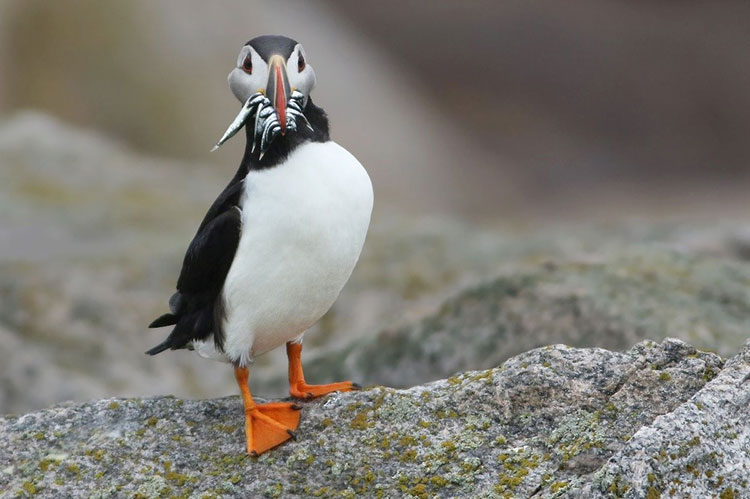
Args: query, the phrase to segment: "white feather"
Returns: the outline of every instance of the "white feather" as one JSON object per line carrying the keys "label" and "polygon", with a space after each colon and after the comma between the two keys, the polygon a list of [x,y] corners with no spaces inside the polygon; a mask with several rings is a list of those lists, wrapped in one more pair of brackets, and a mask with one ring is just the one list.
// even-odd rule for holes
{"label": "white feather", "polygon": [[348,280],[360,254],[369,224],[373,198],[371,182],[362,165],[346,150],[334,142],[304,144],[293,151],[284,163],[268,169],[249,172],[244,181],[244,191],[241,202],[242,216],[242,233],[235,257],[225,282],[222,294],[226,310],[224,356],[214,350],[212,341],[195,343],[194,347],[201,356],[247,365],[253,358],[297,338],[327,312]]}

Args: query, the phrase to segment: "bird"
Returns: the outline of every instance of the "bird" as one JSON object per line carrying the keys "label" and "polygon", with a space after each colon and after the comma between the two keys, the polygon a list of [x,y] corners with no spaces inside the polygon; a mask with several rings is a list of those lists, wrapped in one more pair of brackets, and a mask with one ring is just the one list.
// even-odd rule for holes
{"label": "bird", "polygon": [[353,155],[330,138],[327,112],[314,104],[310,94],[316,84],[316,75],[301,44],[287,36],[265,35],[251,39],[241,48],[235,66],[228,75],[229,88],[242,105],[239,113],[214,148],[219,147],[244,127],[246,132],[245,151],[236,174],[211,205],[188,246],[174,292],[168,302],[170,310],[150,323],[149,328],[174,326],[165,341],[145,352],[153,356],[166,350],[193,349],[199,356],[232,364],[244,407],[247,452],[255,457],[294,437],[299,424],[301,406],[294,402],[255,403],[248,386],[249,367],[255,357],[285,344],[288,358],[290,395],[296,399],[311,399],[333,392],[359,389],[350,381],[311,386],[305,380],[301,359],[303,334],[330,309],[351,275],[362,250],[370,222],[373,205],[373,187],[367,171]]}

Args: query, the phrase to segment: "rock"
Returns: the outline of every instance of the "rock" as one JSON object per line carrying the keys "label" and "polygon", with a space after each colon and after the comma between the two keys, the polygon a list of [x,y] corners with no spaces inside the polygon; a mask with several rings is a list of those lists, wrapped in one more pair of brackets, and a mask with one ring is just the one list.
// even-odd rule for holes
{"label": "rock", "polygon": [[305,403],[297,438],[254,460],[244,453],[242,409],[238,397],[198,401],[172,398],[110,399],[78,405],[64,405],[22,416],[0,418],[0,488],[10,496],[70,497],[159,496],[217,497],[362,496],[404,497],[496,496],[505,497],[657,497],[671,493],[680,497],[745,497],[748,493],[750,430],[750,345],[725,364],[716,354],[699,351],[680,340],[668,339],[659,344],[646,340],[625,353],[553,345],[521,354],[490,370],[467,372],[450,378],[403,390],[378,387]]}
{"label": "rock", "polygon": [[[530,268],[510,271],[486,283],[469,289],[446,301],[437,312],[404,327],[385,330],[370,338],[359,339],[340,350],[307,360],[306,371],[311,379],[350,377],[367,382],[401,387],[445,377],[469,369],[490,368],[517,354],[543,345],[562,343],[580,347],[597,346],[613,350],[623,350],[640,340],[676,337],[726,356],[739,349],[748,336],[747,319],[750,315],[750,265],[736,260],[686,254],[666,249],[649,247],[628,250],[594,259],[558,260]],[[281,376],[275,382],[280,385],[284,382]]]}
{"label": "rock", "polygon": [[[213,200],[206,187],[215,177],[195,165],[142,156],[97,134],[71,127],[41,113],[20,113],[0,124],[0,238],[13,243],[0,245],[0,366],[0,413],[27,411],[70,399],[87,400],[118,394],[136,395],[180,392],[180,387],[191,383],[199,393],[231,379],[231,373],[212,365],[204,366],[201,376],[192,376],[191,357],[180,357],[153,363],[143,353],[151,342],[158,342],[159,334],[147,330],[148,318],[161,312],[178,271],[182,252],[195,229],[189,218],[200,220],[203,209]],[[168,184],[179,192],[166,194]]]}
{"label": "rock", "polygon": [[[600,493],[607,491],[638,498],[645,491],[648,497],[659,497],[658,494],[681,497],[704,497],[719,496],[723,499],[745,497],[750,493],[750,411],[750,341],[743,352],[728,361],[714,379],[687,401],[672,411],[659,416],[651,424],[641,427],[629,440],[626,446],[611,457],[606,464],[589,479],[579,479],[571,485],[569,492],[572,497],[584,497],[595,491]],[[717,371],[708,365],[704,377],[711,378]]]}

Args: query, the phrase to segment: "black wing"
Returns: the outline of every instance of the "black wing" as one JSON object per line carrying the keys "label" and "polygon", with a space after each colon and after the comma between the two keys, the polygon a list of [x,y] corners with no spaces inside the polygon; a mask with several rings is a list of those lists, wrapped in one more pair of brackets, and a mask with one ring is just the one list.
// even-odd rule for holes
{"label": "black wing", "polygon": [[169,300],[170,313],[164,314],[152,322],[148,327],[153,328],[176,325],[165,341],[145,353],[153,355],[168,349],[184,348],[191,340],[204,340],[212,334],[218,347],[223,348],[223,335],[220,330],[221,325],[219,319],[221,307],[220,295],[225,279],[233,260],[239,242],[241,230],[241,211],[238,206],[243,184],[238,180],[239,174],[213,204],[200,226],[186,253],[177,285],[177,291]]}

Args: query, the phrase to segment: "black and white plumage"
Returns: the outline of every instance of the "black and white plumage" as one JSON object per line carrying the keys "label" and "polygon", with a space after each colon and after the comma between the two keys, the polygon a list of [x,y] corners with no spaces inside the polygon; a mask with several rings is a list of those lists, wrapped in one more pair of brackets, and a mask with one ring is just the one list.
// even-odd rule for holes
{"label": "black and white plumage", "polygon": [[[247,146],[238,171],[207,212],[186,253],[175,293],[169,301],[170,312],[156,319],[149,327],[175,326],[166,340],[146,353],[156,354],[168,349],[193,348],[202,356],[245,367],[255,356],[300,338],[330,308],[351,274],[363,246],[371,214],[373,199],[371,182],[364,168],[351,154],[330,139],[327,114],[313,103],[309,93],[315,85],[315,73],[305,59],[303,46],[287,37],[266,36],[253,39],[242,48],[236,66],[229,75],[230,88],[243,105],[259,94],[274,106],[276,124],[260,127],[257,111],[238,116],[239,126],[246,126]],[[277,127],[274,136],[266,144],[257,135]]]}

